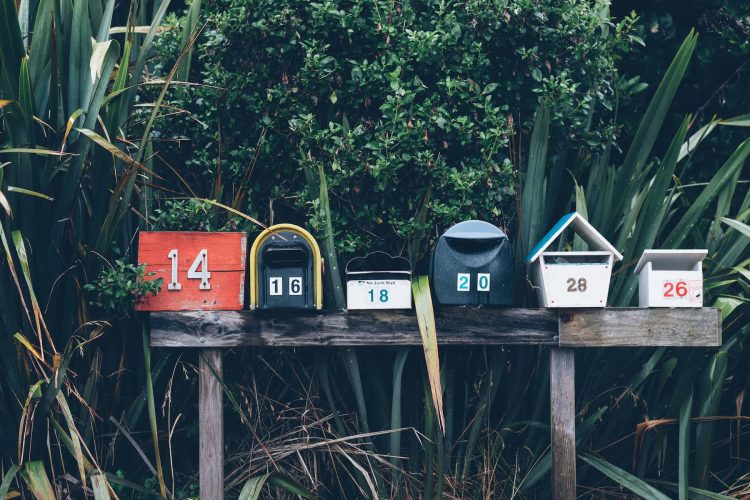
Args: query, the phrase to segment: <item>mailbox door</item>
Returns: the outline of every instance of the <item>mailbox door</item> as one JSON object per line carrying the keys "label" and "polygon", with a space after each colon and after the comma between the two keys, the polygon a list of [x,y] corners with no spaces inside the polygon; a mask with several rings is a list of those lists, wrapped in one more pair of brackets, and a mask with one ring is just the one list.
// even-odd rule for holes
{"label": "mailbox door", "polygon": [[607,302],[609,284],[610,280],[611,266],[600,264],[553,264],[544,266],[542,272],[544,283],[544,292],[546,296],[546,307],[558,308],[563,307],[605,307]]}
{"label": "mailbox door", "polygon": [[375,273],[353,273],[347,277],[347,309],[411,309],[412,298],[411,281],[406,273],[397,273],[377,272]]}
{"label": "mailbox door", "polygon": [[437,301],[441,304],[450,305],[511,305],[513,300],[512,279],[513,262],[509,241],[503,238],[465,240],[440,238],[434,254],[431,269],[432,281]]}
{"label": "mailbox door", "polygon": [[312,254],[305,241],[295,240],[281,241],[269,238],[260,248],[259,271],[259,308],[264,309],[300,309],[313,308],[312,263]]}

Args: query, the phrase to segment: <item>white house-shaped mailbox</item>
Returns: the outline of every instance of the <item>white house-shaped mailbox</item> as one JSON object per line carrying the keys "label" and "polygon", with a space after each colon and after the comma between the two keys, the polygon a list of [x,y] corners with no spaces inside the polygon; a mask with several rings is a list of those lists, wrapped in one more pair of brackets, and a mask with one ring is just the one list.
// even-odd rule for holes
{"label": "white house-shaped mailbox", "polygon": [[702,262],[708,251],[704,249],[678,250],[656,250],[650,249],[644,251],[635,269],[635,273],[639,275],[639,306],[644,307],[703,307],[703,281]]}
{"label": "white house-shaped mailbox", "polygon": [[411,309],[412,300],[411,285],[412,270],[408,260],[401,257],[395,257],[380,251],[349,260],[346,268],[347,290],[347,309]]}
{"label": "white house-shaped mailbox", "polygon": [[[563,216],[557,223],[531,251],[526,257],[526,261],[531,267],[532,278],[536,287],[540,303],[545,307],[555,308],[584,307],[606,307],[608,292],[613,262],[622,260],[622,255],[586,220],[577,211]],[[555,242],[569,226],[580,238],[588,244],[589,251],[546,251]]]}

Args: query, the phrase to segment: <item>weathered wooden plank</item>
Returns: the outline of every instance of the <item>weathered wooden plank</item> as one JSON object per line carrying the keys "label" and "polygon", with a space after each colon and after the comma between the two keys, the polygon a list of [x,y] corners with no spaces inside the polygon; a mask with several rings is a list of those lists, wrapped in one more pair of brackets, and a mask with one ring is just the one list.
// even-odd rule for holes
{"label": "weathered wooden plank", "polygon": [[553,498],[561,500],[574,500],[576,496],[576,453],[575,430],[575,353],[574,349],[553,347],[550,351],[550,389],[551,421],[552,485]]}
{"label": "weathered wooden plank", "polygon": [[[318,313],[258,311],[235,311],[213,312],[202,312],[156,313],[151,314],[151,345],[163,347],[208,347],[263,346],[291,347],[300,346],[361,346],[422,345],[416,317],[412,311],[359,311]],[[440,309],[436,314],[438,342],[444,345],[490,345],[517,344],[556,345],[558,321],[556,312],[542,309],[498,309],[457,307]]]}
{"label": "weathered wooden plank", "polygon": [[610,308],[602,309],[561,310],[559,316],[559,341],[561,346],[578,347],[656,346],[708,347],[721,345],[721,320],[719,310],[712,308],[677,308],[673,309],[661,308]]}
{"label": "weathered wooden plank", "polygon": [[220,380],[223,370],[222,349],[202,349],[200,353],[199,368],[199,452],[200,498],[208,500],[224,500],[224,491],[223,420],[223,395]]}
{"label": "weathered wooden plank", "polygon": [[[196,232],[141,232],[139,238],[138,262],[146,265],[146,271],[155,274],[147,279],[163,278],[163,285],[159,294],[146,298],[136,306],[136,310],[149,311],[220,310],[242,310],[244,302],[244,296],[247,243],[247,233],[230,232],[222,233]],[[206,253],[207,264],[206,269],[210,274],[208,281],[209,289],[200,289],[201,279],[188,278],[188,271],[204,249]],[[169,256],[172,251],[176,251],[178,289],[168,289],[172,279],[173,261]],[[201,271],[202,267],[198,266],[197,270]]]}

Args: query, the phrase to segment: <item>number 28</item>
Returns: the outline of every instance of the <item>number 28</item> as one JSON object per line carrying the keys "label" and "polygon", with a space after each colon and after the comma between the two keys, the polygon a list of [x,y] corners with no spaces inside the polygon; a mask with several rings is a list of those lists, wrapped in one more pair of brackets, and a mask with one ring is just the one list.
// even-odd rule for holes
{"label": "number 28", "polygon": [[573,278],[568,278],[566,282],[568,286],[567,291],[570,292],[585,292],[587,289],[587,280],[584,278],[580,278],[577,280]]}

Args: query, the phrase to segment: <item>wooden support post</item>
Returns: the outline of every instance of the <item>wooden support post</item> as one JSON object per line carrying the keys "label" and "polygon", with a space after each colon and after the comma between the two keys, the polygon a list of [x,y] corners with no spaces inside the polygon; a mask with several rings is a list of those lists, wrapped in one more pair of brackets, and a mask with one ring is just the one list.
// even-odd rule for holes
{"label": "wooden support post", "polygon": [[222,348],[205,348],[200,350],[199,369],[199,448],[200,496],[201,500],[223,500],[224,496],[223,486],[224,482],[223,429],[223,395],[221,381],[223,367]]}
{"label": "wooden support post", "polygon": [[552,347],[550,354],[550,388],[551,424],[552,480],[552,486],[553,498],[557,500],[576,500],[576,457],[575,424],[575,351],[571,348],[562,348]]}

